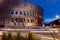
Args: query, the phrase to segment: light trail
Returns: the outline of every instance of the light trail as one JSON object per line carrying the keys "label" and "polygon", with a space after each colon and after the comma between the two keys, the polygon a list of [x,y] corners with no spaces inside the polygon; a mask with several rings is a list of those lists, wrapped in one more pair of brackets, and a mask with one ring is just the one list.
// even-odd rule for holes
{"label": "light trail", "polygon": [[[40,38],[41,37],[43,39],[54,40],[54,38],[45,36],[40,35],[36,34],[33,34],[38,36],[35,36]],[[60,40],[56,38],[55,40]]]}

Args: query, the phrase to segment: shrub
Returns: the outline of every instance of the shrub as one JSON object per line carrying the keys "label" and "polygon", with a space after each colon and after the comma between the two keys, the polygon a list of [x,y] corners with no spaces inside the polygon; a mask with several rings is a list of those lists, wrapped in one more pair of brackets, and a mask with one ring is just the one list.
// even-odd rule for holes
{"label": "shrub", "polygon": [[[30,32],[28,34],[28,40],[41,40],[41,36],[40,38],[36,37]],[[36,36],[37,36],[37,35],[36,34]]]}
{"label": "shrub", "polygon": [[41,40],[40,36],[38,39],[38,37],[34,37],[37,35],[34,36],[31,32],[28,33],[28,37],[26,34],[26,36],[22,36],[21,33],[18,32],[17,35],[13,35],[10,33],[9,32],[7,36],[5,32],[3,32],[2,40]]}
{"label": "shrub", "polygon": [[28,40],[28,38],[27,37],[23,37],[23,40]]}
{"label": "shrub", "polygon": [[22,38],[21,33],[18,32],[15,40],[22,40]]}
{"label": "shrub", "polygon": [[16,35],[12,36],[12,40],[15,40],[16,36],[14,36]]}
{"label": "shrub", "polygon": [[33,40],[34,38],[33,39],[33,35],[30,31],[28,34],[28,40]]}
{"label": "shrub", "polygon": [[3,40],[7,40],[7,36],[5,32],[3,32],[2,39]]}
{"label": "shrub", "polygon": [[12,34],[10,33],[8,33],[7,40],[12,40]]}

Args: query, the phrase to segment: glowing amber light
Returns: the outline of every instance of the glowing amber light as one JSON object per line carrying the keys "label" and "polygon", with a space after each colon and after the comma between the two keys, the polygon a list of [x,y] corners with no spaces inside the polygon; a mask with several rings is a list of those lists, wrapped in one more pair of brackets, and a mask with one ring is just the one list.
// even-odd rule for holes
{"label": "glowing amber light", "polygon": [[36,16],[38,16],[38,13],[36,13]]}
{"label": "glowing amber light", "polygon": [[4,0],[0,0],[0,3],[4,2],[2,1]]}
{"label": "glowing amber light", "polygon": [[41,15],[38,17],[43,18]]}
{"label": "glowing amber light", "polygon": [[37,24],[38,22],[38,20],[36,18],[34,21],[34,24]]}

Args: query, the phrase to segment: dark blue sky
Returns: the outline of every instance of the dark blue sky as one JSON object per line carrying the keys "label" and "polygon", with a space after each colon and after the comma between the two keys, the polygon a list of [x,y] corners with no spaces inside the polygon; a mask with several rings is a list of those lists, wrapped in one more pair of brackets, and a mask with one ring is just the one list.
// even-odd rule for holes
{"label": "dark blue sky", "polygon": [[44,9],[44,21],[47,23],[56,19],[56,17],[54,16],[59,15],[60,17],[60,0],[28,0],[28,2],[31,2],[36,4],[40,6]]}

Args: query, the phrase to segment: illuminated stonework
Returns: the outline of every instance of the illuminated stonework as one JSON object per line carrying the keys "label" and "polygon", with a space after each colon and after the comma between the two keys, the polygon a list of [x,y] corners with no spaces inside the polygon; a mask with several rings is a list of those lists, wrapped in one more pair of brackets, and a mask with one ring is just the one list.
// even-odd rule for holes
{"label": "illuminated stonework", "polygon": [[20,3],[19,6],[15,6],[14,8],[11,8],[10,13],[10,18],[6,18],[4,22],[5,27],[18,28],[25,28],[29,27],[42,26],[43,22],[43,9],[40,7],[32,3],[24,2],[25,3]]}
{"label": "illuminated stonework", "polygon": [[0,0],[0,5],[3,1],[5,0]]}

